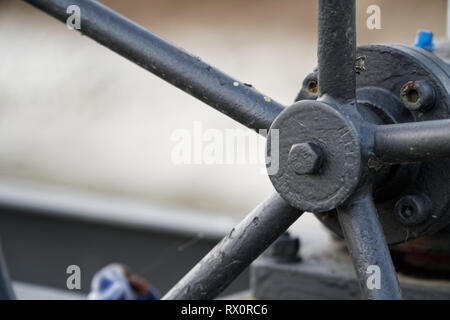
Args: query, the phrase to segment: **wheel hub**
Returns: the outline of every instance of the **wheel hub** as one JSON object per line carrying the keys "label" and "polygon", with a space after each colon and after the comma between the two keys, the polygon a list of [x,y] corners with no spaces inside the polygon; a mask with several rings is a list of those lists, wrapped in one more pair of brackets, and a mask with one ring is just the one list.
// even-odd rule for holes
{"label": "wheel hub", "polygon": [[[278,130],[279,136],[279,170],[269,176],[275,188],[285,200],[293,206],[306,211],[319,212],[329,211],[340,205],[352,194],[359,183],[362,168],[361,151],[358,133],[351,120],[329,104],[321,101],[313,101],[309,100],[299,102],[288,108],[274,121],[270,131]],[[268,143],[268,153],[272,152],[272,146]]]}
{"label": "wheel hub", "polygon": [[[279,171],[269,176],[275,188],[288,203],[297,208],[315,213],[326,226],[338,234],[342,233],[335,209],[346,202],[358,189],[368,184],[373,188],[376,208],[388,243],[393,244],[432,234],[446,226],[450,220],[450,177],[449,160],[429,161],[418,164],[387,165],[379,163],[372,151],[373,143],[372,125],[416,122],[449,118],[449,67],[438,58],[420,49],[397,45],[373,45],[357,48],[357,55],[364,57],[364,71],[357,74],[357,106],[336,103],[325,96],[315,100],[317,96],[303,94],[309,88],[303,87],[298,96],[296,103],[281,113],[270,128],[279,130]],[[295,169],[302,166],[289,158],[289,153],[294,144],[311,143],[319,147],[322,153],[320,169],[307,173]],[[398,212],[409,211],[402,203],[421,203],[426,199],[426,214],[419,212],[408,220]],[[413,109],[410,103],[405,103],[405,97],[412,91],[419,93]],[[317,81],[317,72],[308,75],[306,84]],[[268,142],[268,152],[273,153]]]}

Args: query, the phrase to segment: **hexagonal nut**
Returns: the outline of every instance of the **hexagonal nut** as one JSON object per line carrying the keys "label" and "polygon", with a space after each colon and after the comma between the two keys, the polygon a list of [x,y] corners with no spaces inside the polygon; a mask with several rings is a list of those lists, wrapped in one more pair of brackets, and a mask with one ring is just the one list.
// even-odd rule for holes
{"label": "hexagonal nut", "polygon": [[292,146],[290,150],[288,158],[289,164],[296,174],[302,175],[307,174],[313,174],[317,173],[320,169],[322,165],[323,159],[323,154],[321,148],[317,145],[313,143],[300,143]]}

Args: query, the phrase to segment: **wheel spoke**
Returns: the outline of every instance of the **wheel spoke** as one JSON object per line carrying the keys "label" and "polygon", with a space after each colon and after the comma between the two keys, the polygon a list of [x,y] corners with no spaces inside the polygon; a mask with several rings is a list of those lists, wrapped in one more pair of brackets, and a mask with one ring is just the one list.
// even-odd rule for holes
{"label": "wheel spoke", "polygon": [[0,249],[0,300],[13,300],[15,299],[15,295],[12,286],[11,280],[9,276],[5,260],[3,254],[1,246]]}
{"label": "wheel spoke", "polygon": [[321,96],[325,95],[329,95],[340,102],[345,102],[355,99],[356,91],[356,75],[355,71],[356,53],[356,34],[355,11],[355,0],[319,0],[318,17],[318,28],[319,32],[318,49],[319,71],[319,92]]}
{"label": "wheel spoke", "polygon": [[289,206],[276,192],[256,208],[213,249],[182,279],[165,295],[163,299],[182,299],[190,300],[215,298],[219,294],[255,259],[266,249],[294,222],[301,216],[302,212]]}
{"label": "wheel spoke", "polygon": [[364,299],[401,299],[402,297],[396,273],[384,235],[371,194],[368,192],[366,194],[348,205],[338,208],[338,213],[339,219],[346,241],[349,252],[352,258],[362,294]]}
{"label": "wheel spoke", "polygon": [[450,119],[418,122],[377,126],[375,133],[375,154],[380,161],[386,164],[398,164],[424,161],[434,159],[450,158]]}
{"label": "wheel spoke", "polygon": [[284,108],[281,104],[259,92],[252,87],[233,78],[205,63],[196,57],[158,37],[135,23],[93,0],[24,0],[65,23],[69,16],[66,9],[73,4],[81,8],[81,27],[80,32],[112,50],[122,56],[223,113],[247,127],[255,130],[268,129],[275,118]]}

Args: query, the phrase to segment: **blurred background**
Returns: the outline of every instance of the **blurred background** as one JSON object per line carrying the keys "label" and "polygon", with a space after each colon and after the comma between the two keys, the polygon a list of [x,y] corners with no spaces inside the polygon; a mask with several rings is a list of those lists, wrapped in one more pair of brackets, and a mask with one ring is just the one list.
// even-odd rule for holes
{"label": "blurred background", "polygon": [[[67,209],[39,210],[34,211],[71,211],[71,218],[78,215],[88,220],[93,205],[102,222],[115,218],[117,228],[131,221],[136,225],[145,225],[149,216],[157,226],[161,220],[167,229],[183,220],[183,215],[193,225],[191,234],[203,234],[200,228],[217,230],[210,234],[211,241],[193,255],[186,255],[190,260],[181,266],[185,271],[236,221],[242,218],[274,189],[259,165],[174,165],[171,160],[171,133],[180,128],[191,130],[195,121],[201,121],[205,128],[225,129],[242,128],[235,122],[87,38],[69,30],[61,23],[19,0],[0,0],[0,49],[2,63],[0,69],[0,197],[6,205],[10,201],[34,208],[47,205]],[[286,0],[280,1],[258,0],[103,0],[104,4],[243,82],[250,83],[259,90],[287,105],[293,102],[304,78],[316,66],[316,0]],[[50,279],[42,284],[64,288],[66,275],[62,267],[68,263],[79,264],[91,272],[115,256],[131,264],[139,264],[143,248],[117,250],[115,242],[123,241],[112,231],[108,240],[94,238],[101,231],[79,224],[71,253],[52,255],[50,246],[58,242],[48,234],[69,234],[76,223],[61,220],[46,236],[34,233],[42,225],[43,230],[49,221],[27,216],[20,219],[3,212],[2,242],[12,277],[27,282],[36,282],[45,276]],[[389,42],[413,44],[417,29],[430,29],[436,37],[445,37],[447,1],[443,0],[357,0],[358,44]],[[368,30],[366,9],[372,3],[381,7],[381,30]],[[94,250],[88,243],[100,242],[114,247],[106,260],[98,257],[107,249]],[[30,271],[25,263],[43,259],[56,261]],[[152,267],[147,277],[151,280],[153,276],[168,267],[161,263]],[[174,270],[169,282],[160,285],[163,291],[183,272]],[[154,238],[141,230],[143,239],[134,239],[141,244]],[[87,247],[94,251],[87,257],[77,252]],[[32,238],[27,241],[22,236],[14,238],[20,231]],[[314,220],[307,217],[311,227],[319,228]],[[31,257],[27,261],[20,250],[26,250]],[[89,290],[87,278],[83,283],[83,291]],[[30,242],[36,242],[36,248],[30,247]],[[59,249],[68,248],[60,242]],[[79,208],[72,213],[70,207]]]}

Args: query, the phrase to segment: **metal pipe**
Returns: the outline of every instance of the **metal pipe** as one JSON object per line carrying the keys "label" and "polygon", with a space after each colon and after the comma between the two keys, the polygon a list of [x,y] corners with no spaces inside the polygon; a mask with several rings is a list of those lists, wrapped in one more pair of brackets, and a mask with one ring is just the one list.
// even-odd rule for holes
{"label": "metal pipe", "polygon": [[251,129],[268,129],[275,118],[284,108],[281,104],[260,93],[250,86],[234,79],[181,49],[167,42],[126,18],[97,2],[90,0],[24,0],[65,23],[70,15],[67,11],[68,7],[74,5],[78,6],[81,11],[81,27],[80,32],[161,78],[237,121]]}
{"label": "metal pipe", "polygon": [[319,38],[318,42],[319,80],[319,92],[321,96],[325,95],[329,95],[340,102],[347,102],[355,99],[356,93],[356,75],[355,71],[356,55],[356,36],[355,7],[355,0],[318,0],[318,32]]}
{"label": "metal pipe", "polygon": [[0,247],[0,300],[14,300],[16,299],[15,294],[12,287],[11,279],[10,279],[6,264],[1,246]]}
{"label": "metal pipe", "polygon": [[346,206],[338,208],[338,215],[349,252],[352,258],[362,294],[364,299],[380,299],[387,300],[402,299],[402,295],[397,276],[390,254],[381,225],[378,218],[376,209],[373,202],[371,192]]}
{"label": "metal pipe", "polygon": [[384,163],[389,164],[395,164],[419,162],[436,159],[450,158],[450,119],[418,122],[377,126],[375,132],[375,138],[374,151],[378,159]]}
{"label": "metal pipe", "polygon": [[211,251],[165,295],[163,299],[182,300],[200,300],[213,299],[219,294],[273,242],[293,223],[301,216],[302,212],[289,206],[276,192],[257,207]]}

